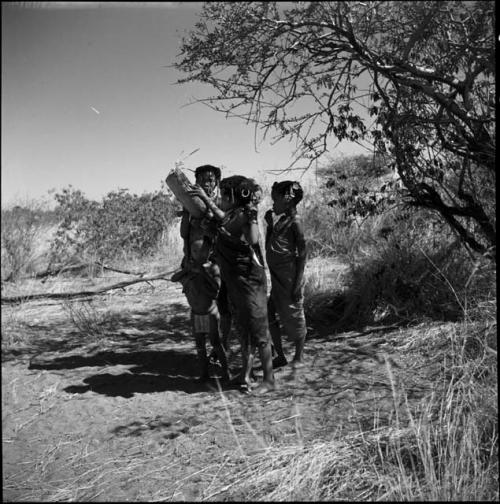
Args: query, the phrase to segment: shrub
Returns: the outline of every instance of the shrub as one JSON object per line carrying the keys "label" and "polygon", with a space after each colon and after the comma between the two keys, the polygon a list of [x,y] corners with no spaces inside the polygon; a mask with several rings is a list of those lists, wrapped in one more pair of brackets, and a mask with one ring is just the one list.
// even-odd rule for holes
{"label": "shrub", "polygon": [[373,242],[364,257],[353,263],[345,280],[348,286],[345,292],[345,309],[338,328],[354,325],[364,325],[372,323],[415,323],[426,319],[459,321],[465,318],[472,319],[482,316],[481,305],[496,297],[495,281],[496,271],[495,265],[485,258],[470,256],[457,238],[437,221],[427,209],[410,212],[406,219],[398,221],[393,220],[390,234]]}
{"label": "shrub", "polygon": [[23,275],[32,273],[35,269],[35,264],[42,254],[43,242],[48,230],[55,224],[55,218],[54,213],[48,210],[46,205],[43,201],[29,200],[20,205],[16,205],[10,208],[2,209],[2,215],[1,238],[2,280],[15,280]]}
{"label": "shrub", "polygon": [[70,186],[54,196],[58,204],[57,210],[61,220],[52,249],[54,262],[64,262],[76,255],[84,259],[103,261],[113,260],[132,253],[141,256],[154,252],[167,226],[174,219],[176,208],[168,195],[160,191],[139,196],[129,193],[127,189],[121,189],[108,193],[100,203],[86,198],[81,191],[75,190]]}
{"label": "shrub", "polygon": [[303,216],[306,227],[306,238],[309,244],[310,257],[323,256],[338,256],[350,262],[354,262],[364,248],[379,239],[380,230],[386,225],[387,216],[395,212],[405,212],[408,207],[404,194],[393,179],[386,160],[382,157],[373,157],[360,155],[331,161],[329,164],[319,170],[321,181],[316,189],[305,193]]}
{"label": "shrub", "polygon": [[[357,327],[372,323],[413,322],[428,318],[443,320],[458,320],[464,317],[475,319],[481,316],[481,308],[496,298],[495,280],[496,268],[487,258],[469,252],[452,229],[430,210],[418,209],[407,204],[405,194],[394,185],[387,191],[388,178],[373,178],[367,163],[358,168],[352,159],[343,159],[322,170],[325,177],[313,196],[309,196],[303,213],[311,257],[328,255],[337,257],[350,264],[350,271],[343,281],[346,287],[341,293],[330,293],[331,314],[338,330],[353,326]],[[370,207],[364,204],[378,189],[380,198],[371,199],[378,203]],[[319,304],[310,299],[308,305]],[[352,197],[357,191],[361,198]]]}

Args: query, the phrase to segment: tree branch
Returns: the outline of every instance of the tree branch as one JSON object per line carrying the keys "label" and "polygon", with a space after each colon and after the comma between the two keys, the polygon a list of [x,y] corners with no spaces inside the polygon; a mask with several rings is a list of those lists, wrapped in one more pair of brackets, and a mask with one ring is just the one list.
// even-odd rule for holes
{"label": "tree branch", "polygon": [[1,300],[1,304],[13,304],[42,299],[68,299],[93,296],[105,293],[111,290],[123,288],[141,282],[149,282],[155,280],[169,280],[166,276],[173,274],[176,270],[164,272],[148,277],[119,282],[99,289],[94,290],[73,292],[61,293],[50,293],[28,294],[23,295],[6,297],[2,296]]}

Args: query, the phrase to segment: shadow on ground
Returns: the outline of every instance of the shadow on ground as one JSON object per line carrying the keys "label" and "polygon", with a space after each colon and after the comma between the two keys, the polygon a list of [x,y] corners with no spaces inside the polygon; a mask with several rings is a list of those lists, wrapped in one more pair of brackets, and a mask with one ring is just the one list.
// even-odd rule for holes
{"label": "shadow on ground", "polygon": [[153,418],[145,419],[141,421],[135,420],[124,425],[118,426],[111,431],[114,435],[121,437],[139,437],[146,436],[150,433],[156,431],[166,440],[174,439],[182,434],[188,433],[191,427],[202,424],[202,420],[193,415],[185,414],[184,415],[171,417],[166,418],[160,415]]}
{"label": "shadow on ground", "polygon": [[[130,398],[136,393],[152,393],[168,391],[180,391],[188,393],[209,392],[217,392],[217,384],[215,378],[218,369],[213,365],[212,373],[213,379],[207,383],[198,382],[199,369],[196,354],[194,348],[190,350],[159,350],[128,352],[116,351],[99,352],[93,355],[74,355],[65,357],[45,358],[39,357],[32,360],[29,368],[35,370],[72,370],[91,367],[106,368],[117,366],[131,366],[124,372],[116,374],[107,372],[92,375],[84,378],[82,385],[73,385],[66,387],[63,391],[74,394],[81,394],[91,391],[109,396]],[[222,388],[229,389],[234,387],[229,385]]]}
{"label": "shadow on ground", "polygon": [[149,345],[165,343],[178,343],[191,340],[189,321],[189,311],[183,303],[172,303],[167,306],[135,311],[115,312],[106,316],[101,322],[92,324],[89,331],[77,330],[74,324],[67,320],[57,320],[53,323],[33,324],[15,330],[22,332],[22,345],[12,347],[2,351],[2,362],[22,358],[31,358],[48,353],[61,353],[74,352],[80,349],[86,353],[85,347],[91,344],[104,346],[112,341],[114,346],[125,350],[132,351],[143,349]]}

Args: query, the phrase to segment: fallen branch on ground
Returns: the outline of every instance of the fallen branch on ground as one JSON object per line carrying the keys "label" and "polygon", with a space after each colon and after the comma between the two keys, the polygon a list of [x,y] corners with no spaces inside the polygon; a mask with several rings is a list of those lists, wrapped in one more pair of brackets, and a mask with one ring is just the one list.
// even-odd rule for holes
{"label": "fallen branch on ground", "polygon": [[42,272],[36,273],[28,277],[22,277],[18,280],[27,279],[45,279],[52,276],[56,276],[60,274],[69,272],[76,271],[94,266],[107,270],[125,274],[141,276],[145,275],[148,272],[142,271],[132,271],[120,269],[110,266],[104,264],[98,261],[92,263],[82,263],[76,264],[69,266],[63,266],[58,268],[52,269],[48,269]]}
{"label": "fallen branch on ground", "polygon": [[169,280],[168,276],[172,275],[178,269],[164,272],[152,276],[120,282],[95,290],[73,292],[59,293],[51,293],[29,294],[1,298],[1,304],[11,304],[40,299],[67,299],[92,296],[104,293],[108,291],[125,287],[134,284],[142,282],[149,282],[155,280]]}

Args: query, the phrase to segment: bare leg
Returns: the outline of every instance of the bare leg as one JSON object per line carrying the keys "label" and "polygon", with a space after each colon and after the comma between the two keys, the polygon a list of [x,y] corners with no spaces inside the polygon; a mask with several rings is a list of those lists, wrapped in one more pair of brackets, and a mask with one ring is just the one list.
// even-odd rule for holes
{"label": "bare leg", "polygon": [[259,394],[263,394],[270,391],[275,390],[276,387],[274,377],[273,371],[272,354],[271,346],[270,342],[261,342],[258,346],[259,356],[262,364],[263,372],[263,381],[253,392]]}
{"label": "bare leg", "polygon": [[218,313],[210,315],[210,340],[215,354],[222,367],[223,379],[225,381],[229,381],[230,377],[228,367],[227,356],[226,351],[221,342],[220,333],[220,317]]}
{"label": "bare leg", "polygon": [[247,352],[247,359],[246,363],[245,370],[244,382],[248,388],[250,390],[254,376],[253,373],[253,364],[255,356],[255,347],[251,344]]}
{"label": "bare leg", "polygon": [[291,365],[294,371],[300,369],[304,367],[303,358],[303,351],[305,339],[305,334],[304,336],[296,340],[295,345],[295,355]]}
{"label": "bare leg", "polygon": [[295,362],[302,362],[302,357],[305,341],[305,335],[295,341],[295,354],[293,360]]}
{"label": "bare leg", "polygon": [[207,356],[206,347],[206,333],[195,333],[195,338],[197,354],[199,362],[200,370],[200,374],[199,381],[209,381],[209,369],[208,371],[209,361]]}
{"label": "bare leg", "polygon": [[268,312],[269,330],[271,334],[272,340],[272,356],[276,355],[274,359],[272,360],[274,369],[275,368],[281,367],[287,364],[287,360],[284,354],[282,346],[282,339],[280,325],[278,320],[276,316],[276,311],[274,303],[271,296],[268,302]]}
{"label": "bare leg", "polygon": [[[231,331],[232,323],[232,317],[230,313],[219,313],[218,320],[218,330],[225,353],[227,362],[229,355],[230,348],[229,347],[229,336]],[[218,355],[218,351],[215,349],[215,345],[212,343],[213,348],[209,357],[215,364],[217,359],[224,368],[224,366],[220,360]]]}
{"label": "bare leg", "polygon": [[221,364],[222,368],[222,377],[223,381],[230,381],[231,376],[229,372],[226,352],[224,348],[220,342],[215,344],[214,349],[216,353],[218,359]]}
{"label": "bare leg", "polygon": [[219,290],[217,301],[217,306],[220,316],[220,332],[223,346],[227,353],[229,350],[229,338],[231,330],[233,318],[232,315],[234,308],[231,304],[228,296],[227,287],[223,280]]}
{"label": "bare leg", "polygon": [[250,385],[247,381],[247,377],[251,371],[251,349],[249,344],[245,341],[245,337],[242,337],[240,343],[241,343],[242,363],[239,378],[239,384],[245,386],[250,387]]}

